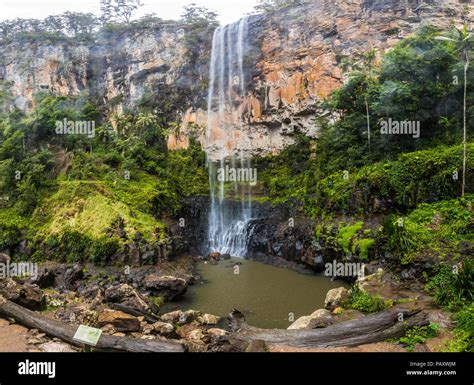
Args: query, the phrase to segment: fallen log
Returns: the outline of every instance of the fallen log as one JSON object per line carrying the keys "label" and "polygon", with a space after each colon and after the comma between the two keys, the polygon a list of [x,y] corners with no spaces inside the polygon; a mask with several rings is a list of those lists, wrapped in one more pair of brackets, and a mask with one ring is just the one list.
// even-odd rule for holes
{"label": "fallen log", "polygon": [[333,325],[323,329],[305,330],[280,330],[260,329],[248,325],[240,312],[234,310],[230,316],[233,332],[229,339],[231,344],[239,350],[245,350],[252,342],[262,341],[266,344],[278,345],[299,348],[353,347],[382,341],[403,336],[406,330],[414,326],[423,326],[429,324],[426,313],[419,311],[412,311],[401,308],[394,308],[376,314],[367,316],[362,318]]}
{"label": "fallen log", "polygon": [[[36,329],[54,338],[58,338],[74,346],[82,347],[83,345],[73,339],[78,328],[43,316],[20,306],[0,296],[0,316],[13,319],[20,324],[31,329]],[[172,341],[148,340],[143,340],[124,337],[119,337],[102,335],[99,340],[97,346],[93,348],[98,351],[127,352],[184,352],[184,348],[180,343]]]}
{"label": "fallen log", "polygon": [[108,306],[112,309],[126,313],[136,317],[144,317],[144,320],[149,323],[154,323],[160,321],[159,317],[153,314],[148,313],[120,304],[108,303]]}

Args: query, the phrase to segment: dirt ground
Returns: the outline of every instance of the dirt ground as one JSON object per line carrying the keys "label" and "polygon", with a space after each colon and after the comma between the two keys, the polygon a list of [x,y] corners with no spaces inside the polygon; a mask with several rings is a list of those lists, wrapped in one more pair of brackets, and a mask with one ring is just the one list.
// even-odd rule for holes
{"label": "dirt ground", "polygon": [[28,346],[27,341],[29,337],[27,329],[19,325],[11,324],[7,320],[0,319],[0,352],[28,352]]}

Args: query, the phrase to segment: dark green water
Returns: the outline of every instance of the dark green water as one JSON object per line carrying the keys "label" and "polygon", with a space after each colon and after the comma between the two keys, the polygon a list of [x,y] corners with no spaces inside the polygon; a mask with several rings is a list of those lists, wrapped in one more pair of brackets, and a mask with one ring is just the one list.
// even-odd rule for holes
{"label": "dark green water", "polygon": [[[161,312],[166,312],[179,309],[184,310],[196,310],[220,316],[227,316],[234,308],[243,312],[248,323],[253,326],[264,328],[286,328],[292,323],[289,319],[291,312],[295,320],[301,316],[310,314],[324,306],[324,300],[328,290],[345,285],[340,282],[332,282],[324,276],[308,275],[285,269],[241,259],[221,262],[219,265],[199,264],[198,269],[203,281],[189,288],[183,299],[176,303],[167,304]],[[242,262],[238,272],[234,270],[234,262]]]}

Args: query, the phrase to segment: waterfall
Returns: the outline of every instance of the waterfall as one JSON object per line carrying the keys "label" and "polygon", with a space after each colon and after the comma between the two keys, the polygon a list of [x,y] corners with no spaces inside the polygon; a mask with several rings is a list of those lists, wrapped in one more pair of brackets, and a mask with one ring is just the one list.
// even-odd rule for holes
{"label": "waterfall", "polygon": [[[209,214],[207,252],[218,252],[236,257],[245,257],[247,250],[247,236],[248,224],[252,216],[251,185],[248,180],[238,180],[237,175],[247,175],[251,170],[251,162],[244,154],[242,143],[243,121],[245,108],[246,85],[244,60],[247,48],[246,43],[248,24],[248,16],[238,22],[225,26],[216,28],[213,36],[208,95],[208,116],[207,133],[208,148],[207,152],[211,197],[211,206]],[[226,168],[234,170],[234,178],[223,178],[223,172]],[[233,191],[233,197],[227,200],[225,195],[230,196]]]}

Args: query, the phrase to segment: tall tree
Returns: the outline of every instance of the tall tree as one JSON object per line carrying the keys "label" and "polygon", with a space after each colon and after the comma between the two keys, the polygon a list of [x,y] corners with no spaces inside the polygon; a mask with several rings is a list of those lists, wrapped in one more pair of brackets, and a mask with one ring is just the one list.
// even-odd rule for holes
{"label": "tall tree", "polygon": [[303,3],[308,0],[258,0],[256,6],[254,7],[256,11],[261,12],[267,12],[275,10],[289,6],[302,4]]}
{"label": "tall tree", "polygon": [[191,3],[183,8],[183,12],[181,15],[181,20],[187,24],[202,24],[207,25],[212,24],[216,24],[218,23],[217,19],[218,15],[216,12],[212,11],[205,7],[198,6],[194,3]]}
{"label": "tall tree", "polygon": [[466,23],[463,28],[452,27],[451,36],[437,36],[436,39],[452,43],[460,54],[464,63],[463,70],[464,83],[463,94],[463,154],[462,187],[462,196],[464,197],[465,193],[467,160],[467,99],[468,77],[468,71],[470,64],[470,55],[473,49],[474,43],[474,34],[468,30]]}
{"label": "tall tree", "polygon": [[105,23],[114,21],[119,22],[129,23],[135,11],[142,7],[143,5],[140,0],[101,0],[101,20]]}
{"label": "tall tree", "polygon": [[370,112],[369,105],[370,87],[375,81],[375,72],[374,68],[375,66],[376,52],[375,48],[368,51],[361,53],[357,56],[356,61],[346,62],[346,67],[349,67],[353,71],[348,76],[358,78],[360,83],[361,91],[364,101],[366,117],[368,144],[369,152],[371,147],[371,131]]}

